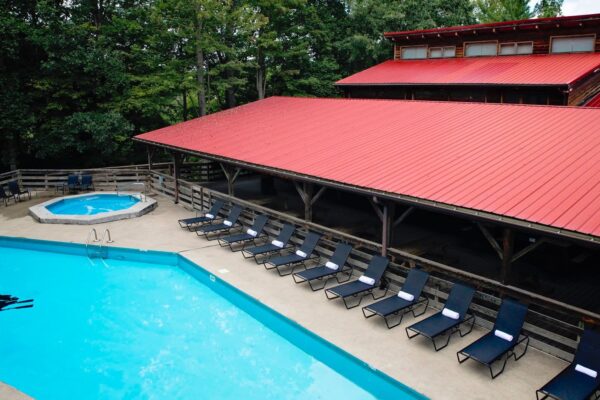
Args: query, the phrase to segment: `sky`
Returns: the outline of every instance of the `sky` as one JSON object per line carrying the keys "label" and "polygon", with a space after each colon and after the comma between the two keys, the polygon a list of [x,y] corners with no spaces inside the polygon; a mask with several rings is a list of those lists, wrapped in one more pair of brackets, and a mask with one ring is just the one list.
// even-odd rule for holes
{"label": "sky", "polygon": [[[562,6],[563,15],[567,16],[572,15],[580,15],[585,14],[600,13],[600,0],[564,0],[563,7]],[[532,6],[538,2],[533,0],[531,2]]]}

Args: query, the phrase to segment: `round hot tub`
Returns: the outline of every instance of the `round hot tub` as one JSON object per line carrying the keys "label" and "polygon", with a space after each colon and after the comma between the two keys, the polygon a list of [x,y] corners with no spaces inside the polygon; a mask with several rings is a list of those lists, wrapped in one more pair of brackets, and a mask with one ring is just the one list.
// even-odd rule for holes
{"label": "round hot tub", "polygon": [[103,223],[118,220],[138,217],[151,211],[157,206],[156,200],[149,198],[139,193],[125,192],[96,192],[85,194],[56,198],[29,208],[30,215],[41,223],[78,224],[92,224]]}

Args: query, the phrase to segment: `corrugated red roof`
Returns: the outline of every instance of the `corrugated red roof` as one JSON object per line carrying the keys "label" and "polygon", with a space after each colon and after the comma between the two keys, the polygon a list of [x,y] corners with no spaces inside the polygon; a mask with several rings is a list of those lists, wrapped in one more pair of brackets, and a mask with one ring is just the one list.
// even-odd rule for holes
{"label": "corrugated red roof", "polygon": [[497,22],[481,24],[466,25],[436,28],[420,30],[414,30],[391,32],[384,33],[384,36],[390,38],[408,36],[415,36],[442,35],[453,34],[462,32],[485,31],[496,31],[520,29],[542,29],[548,27],[554,29],[562,27],[580,26],[579,23],[588,26],[591,24],[597,25],[600,21],[600,14],[584,14],[586,15],[566,16],[518,20]]}
{"label": "corrugated red roof", "polygon": [[585,107],[600,108],[600,93],[598,93],[584,105]]}
{"label": "corrugated red roof", "polygon": [[461,210],[473,210],[600,237],[600,110],[589,108],[384,100],[326,99],[273,97],[137,136],[141,140],[235,161],[344,184],[411,199],[431,201],[457,207]]}
{"label": "corrugated red roof", "polygon": [[600,53],[586,53],[584,54],[525,55],[515,56],[475,57],[440,59],[405,60],[387,61],[338,81],[337,85],[399,84],[412,85],[418,84],[455,85],[475,84],[496,85],[568,85],[589,74],[600,67]]}

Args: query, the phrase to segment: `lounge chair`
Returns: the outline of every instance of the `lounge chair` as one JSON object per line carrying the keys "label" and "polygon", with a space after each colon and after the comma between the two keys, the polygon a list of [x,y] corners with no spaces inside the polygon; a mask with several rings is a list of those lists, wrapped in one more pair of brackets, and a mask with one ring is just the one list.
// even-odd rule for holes
{"label": "lounge chair", "polygon": [[81,179],[81,183],[80,186],[81,190],[95,190],[93,182],[93,178],[92,175],[82,175]]}
{"label": "lounge chair", "polygon": [[[324,288],[329,280],[335,278],[339,284],[340,283],[348,281],[352,275],[353,268],[346,266],[346,262],[352,249],[351,245],[344,243],[338,243],[330,259],[325,264],[298,272],[294,273],[293,276],[295,283],[299,283],[308,282],[313,291],[319,290]],[[340,274],[348,275],[346,279],[342,280],[338,279]],[[323,282],[323,284],[315,287],[313,281]]]}
{"label": "lounge chair", "polygon": [[243,258],[253,258],[257,264],[260,264],[262,259],[276,252],[278,252],[290,246],[289,241],[295,230],[295,226],[288,224],[284,224],[279,234],[276,239],[268,243],[254,247],[242,249]]}
{"label": "lounge chair", "polygon": [[[525,355],[527,351],[529,342],[529,336],[520,333],[528,310],[527,306],[514,300],[508,299],[504,299],[500,307],[495,324],[491,332],[490,332],[457,353],[459,363],[472,359],[488,367],[493,380],[504,371],[508,359],[512,357],[517,361]],[[525,342],[525,348],[521,354],[517,356],[514,350],[519,345]],[[502,366],[495,374],[491,366],[497,361],[502,362]]]}
{"label": "lounge chair", "polygon": [[3,200],[5,206],[8,206],[10,199],[13,199],[14,202],[16,202],[16,198],[12,194],[8,194],[5,190],[3,186],[0,185],[0,200]]}
{"label": "lounge chair", "polygon": [[[264,215],[257,215],[254,220],[253,225],[244,232],[239,233],[228,236],[218,238],[219,244],[223,247],[228,245],[231,251],[242,251],[247,243],[256,243],[256,240],[260,238],[264,235],[263,231],[267,221],[268,221],[268,216]],[[234,249],[233,245],[238,245],[238,249]]]}
{"label": "lounge chair", "polygon": [[233,205],[227,217],[221,223],[217,223],[208,225],[203,225],[196,228],[194,230],[198,236],[204,236],[208,240],[214,239],[220,235],[229,232],[237,226],[239,218],[243,210],[241,206],[237,205]]}
{"label": "lounge chair", "polygon": [[[411,339],[417,336],[421,335],[431,340],[436,351],[438,351],[448,346],[451,337],[455,332],[459,332],[460,336],[463,337],[472,331],[475,320],[474,316],[467,314],[475,292],[474,288],[460,284],[455,284],[450,292],[443,310],[406,328],[407,336]],[[445,334],[447,335],[447,340],[442,346],[438,347],[435,339]],[[463,333],[460,329],[461,324],[468,324],[469,328]]]}
{"label": "lounge chair", "polygon": [[[428,273],[422,270],[414,268],[410,270],[402,287],[398,294],[363,307],[362,311],[365,318],[369,318],[378,315],[384,318],[387,326],[390,329],[400,324],[406,312],[411,311],[414,317],[422,315],[427,309],[429,298],[421,298],[422,291],[429,277]],[[421,305],[425,305],[420,313],[416,314],[415,309]],[[399,317],[397,322],[390,324],[392,317]]]}
{"label": "lounge chair", "polygon": [[313,255],[314,250],[322,235],[312,232],[308,232],[301,246],[294,252],[290,252],[289,254],[273,256],[267,259],[263,264],[267,270],[276,268],[280,276],[284,276],[292,274],[294,269],[290,269],[287,273],[282,272],[282,268],[288,268],[297,264],[301,264],[306,267],[305,263],[310,260],[319,257]]}
{"label": "lounge chair", "polygon": [[[386,257],[378,256],[373,256],[364,274],[357,280],[324,290],[328,300],[332,300],[338,298],[342,298],[347,309],[350,309],[358,306],[364,297],[370,295],[376,300],[387,294],[387,284],[383,296],[375,297],[373,290],[380,286],[383,276],[388,265],[389,261]],[[349,305],[347,298],[358,298],[359,299],[357,303],[353,305]]]}
{"label": "lounge chair", "polygon": [[8,188],[11,193],[14,197],[16,199],[18,199],[18,201],[21,201],[21,196],[23,195],[27,195],[29,200],[31,199],[31,192],[27,189],[23,189],[19,186],[18,181],[10,181],[8,184]]}
{"label": "lounge chair", "polygon": [[208,212],[204,213],[204,215],[191,218],[182,219],[178,220],[179,225],[183,228],[187,228],[192,232],[192,227],[215,220],[225,203],[221,200],[215,200]]}
{"label": "lounge chair", "polygon": [[538,400],[543,400],[548,398],[564,400],[582,400],[592,398],[598,398],[600,394],[600,332],[587,328],[584,331],[574,358],[573,362],[550,381],[540,389],[536,391],[536,396]]}
{"label": "lounge chair", "polygon": [[65,192],[65,188],[66,188],[68,192],[73,192],[78,191],[81,187],[79,177],[78,175],[68,175],[66,184],[63,184],[63,193]]}

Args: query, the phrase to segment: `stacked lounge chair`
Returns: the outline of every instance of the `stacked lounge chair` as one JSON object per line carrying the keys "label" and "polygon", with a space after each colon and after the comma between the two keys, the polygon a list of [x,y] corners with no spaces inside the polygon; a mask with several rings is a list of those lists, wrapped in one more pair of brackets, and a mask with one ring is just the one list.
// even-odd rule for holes
{"label": "stacked lounge chair", "polygon": [[5,206],[8,206],[10,199],[13,199],[14,202],[16,202],[16,198],[11,194],[8,194],[2,186],[0,184],[0,200],[2,200],[3,201]]}
{"label": "stacked lounge chair", "polygon": [[[253,225],[244,232],[238,233],[223,237],[218,238],[219,244],[223,247],[228,245],[231,251],[238,251],[243,250],[247,243],[254,243],[256,246],[256,240],[264,236],[263,230],[268,220],[268,216],[264,215],[257,215],[254,220]],[[235,245],[238,248],[234,248]]]}
{"label": "stacked lounge chair", "polygon": [[[335,278],[338,283],[346,282],[351,278],[353,269],[352,267],[346,266],[346,262],[352,250],[352,246],[345,243],[338,243],[330,259],[325,264],[298,272],[293,274],[294,283],[298,283],[308,282],[310,287],[314,291],[322,289],[325,287],[329,279]],[[340,280],[338,275],[347,275],[346,280]],[[322,285],[316,286],[312,285],[314,281],[322,282]]]}
{"label": "stacked lounge chair", "polygon": [[[511,356],[516,361],[523,357],[527,352],[529,341],[529,336],[521,334],[522,329],[528,309],[527,306],[514,300],[506,298],[501,304],[493,330],[457,353],[458,363],[462,363],[469,359],[472,359],[488,367],[493,380],[504,371],[508,360]],[[521,354],[517,355],[514,349],[525,342],[525,347]],[[502,366],[495,373],[493,370],[492,365],[498,361]]]}
{"label": "stacked lounge chair", "polygon": [[[275,256],[271,257],[264,261],[264,265],[267,270],[276,268],[280,276],[290,275],[293,271],[290,267],[300,263],[306,267],[305,263],[314,258],[313,253],[316,246],[322,235],[312,232],[308,232],[301,246],[296,250],[288,254]],[[282,272],[283,268],[288,268],[289,272]]]}
{"label": "stacked lounge chair", "polygon": [[[429,300],[426,298],[421,298],[422,291],[429,277],[428,273],[422,270],[416,268],[410,270],[402,288],[397,295],[382,300],[364,307],[363,308],[363,315],[367,318],[377,315],[383,317],[388,328],[390,329],[400,324],[406,312],[411,311],[414,317],[424,314],[427,309]],[[423,311],[418,314],[415,313],[415,309],[424,303]],[[396,322],[390,323],[393,317],[398,318]]]}
{"label": "stacked lounge chair", "polygon": [[180,227],[190,229],[188,230],[193,231],[193,228],[202,224],[213,221],[217,219],[219,213],[224,205],[224,202],[221,200],[216,200],[213,204],[208,212],[201,216],[198,216],[191,218],[182,219],[178,220]]}
{"label": "stacked lounge chair", "polygon": [[237,205],[233,205],[228,215],[222,222],[218,223],[202,225],[194,228],[194,230],[198,236],[204,236],[208,240],[216,239],[219,235],[230,232],[232,229],[236,228],[241,214],[243,210],[242,206]]}
{"label": "stacked lounge chair", "polygon": [[[350,309],[359,306],[363,298],[368,295],[372,296],[374,300],[378,299],[386,295],[387,291],[387,285],[382,296],[375,297],[374,291],[381,283],[383,276],[390,261],[385,257],[379,256],[373,256],[367,268],[362,276],[358,279],[354,281],[345,283],[341,285],[326,289],[325,294],[329,301],[338,298],[342,298],[347,309]],[[348,298],[358,298],[358,302],[352,305],[348,303]]]}
{"label": "stacked lounge chair", "polygon": [[[443,310],[406,328],[407,336],[411,339],[420,335],[431,340],[436,351],[438,351],[448,346],[451,336],[458,331],[461,337],[471,332],[473,328],[475,320],[474,316],[467,314],[475,292],[474,288],[461,284],[455,284],[452,289],[446,302]],[[437,338],[444,335],[448,335],[444,344],[438,347]],[[463,333],[459,327],[465,323],[469,326],[468,330]]]}
{"label": "stacked lounge chair", "polygon": [[598,398],[600,394],[600,332],[588,328],[583,331],[573,362],[550,381],[540,389],[536,391],[536,396],[538,400],[543,400],[547,398],[565,400],[583,400],[591,398]]}
{"label": "stacked lounge chair", "polygon": [[267,257],[284,249],[289,247],[289,241],[295,230],[295,226],[288,224],[284,224],[277,238],[268,243],[253,247],[243,249],[242,252],[244,258],[253,258],[258,265]]}
{"label": "stacked lounge chair", "polygon": [[9,190],[16,200],[21,201],[21,196],[26,195],[27,195],[29,200],[31,199],[31,192],[27,189],[23,189],[19,186],[18,181],[9,181],[8,186]]}

